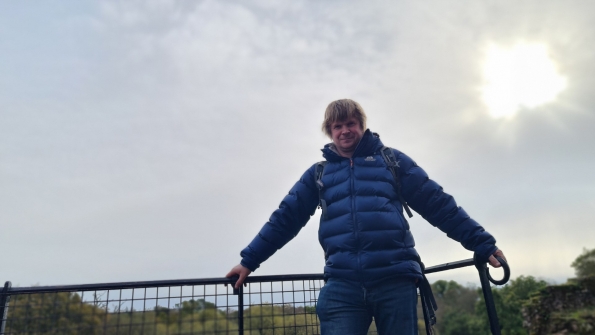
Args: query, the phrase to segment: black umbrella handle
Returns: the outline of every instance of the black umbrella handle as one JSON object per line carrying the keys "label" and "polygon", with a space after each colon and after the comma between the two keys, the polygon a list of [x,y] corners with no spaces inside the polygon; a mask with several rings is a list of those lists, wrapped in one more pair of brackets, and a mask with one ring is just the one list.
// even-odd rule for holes
{"label": "black umbrella handle", "polygon": [[502,267],[504,271],[504,275],[502,279],[500,280],[496,280],[492,278],[489,272],[489,268],[486,267],[486,273],[489,280],[492,284],[500,286],[505,284],[509,281],[510,277],[510,268],[507,263],[504,259],[498,256],[494,257],[498,260]]}

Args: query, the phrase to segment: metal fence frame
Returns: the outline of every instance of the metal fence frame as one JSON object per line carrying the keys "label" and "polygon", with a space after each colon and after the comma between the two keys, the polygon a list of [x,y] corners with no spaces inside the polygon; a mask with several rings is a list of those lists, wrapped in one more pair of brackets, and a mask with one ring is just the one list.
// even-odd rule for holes
{"label": "metal fence frame", "polygon": [[[236,278],[204,278],[202,279],[167,280],[152,281],[107,283],[75,285],[27,287],[11,287],[10,281],[6,282],[0,293],[0,335],[5,335],[6,324],[9,319],[8,313],[11,296],[30,294],[71,292],[100,291],[151,288],[204,285],[235,285]],[[489,318],[492,334],[500,335],[500,328],[491,291],[490,282],[499,285],[505,284],[510,276],[510,271],[505,261],[498,257],[504,269],[504,278],[498,281],[494,280],[490,275],[485,262],[480,262],[475,259],[470,259],[442,264],[426,268],[424,273],[428,274],[475,265],[478,271]],[[246,278],[245,283],[253,283],[299,281],[323,281],[323,274],[300,274],[294,275],[250,276]],[[238,321],[238,335],[244,335],[244,296],[249,293],[244,292],[244,286],[233,290],[233,294],[237,295]]]}

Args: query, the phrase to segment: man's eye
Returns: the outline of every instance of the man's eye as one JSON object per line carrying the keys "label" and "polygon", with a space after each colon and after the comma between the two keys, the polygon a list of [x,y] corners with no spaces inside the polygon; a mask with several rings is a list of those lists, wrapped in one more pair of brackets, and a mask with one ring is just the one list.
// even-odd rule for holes
{"label": "man's eye", "polygon": [[332,128],[335,129],[339,129],[342,127],[338,125],[336,125]]}

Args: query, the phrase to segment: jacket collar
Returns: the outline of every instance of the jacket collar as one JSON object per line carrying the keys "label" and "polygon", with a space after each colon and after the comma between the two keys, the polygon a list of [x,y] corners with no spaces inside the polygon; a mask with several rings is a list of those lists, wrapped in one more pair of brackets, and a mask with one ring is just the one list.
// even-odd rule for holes
{"label": "jacket collar", "polygon": [[[377,133],[373,133],[368,128],[364,133],[359,143],[356,148],[352,157],[367,156],[371,155],[383,146],[382,142],[381,142]],[[329,143],[324,146],[321,150],[325,159],[330,162],[339,161],[343,159],[348,159],[345,157],[343,157],[338,154],[333,143]]]}

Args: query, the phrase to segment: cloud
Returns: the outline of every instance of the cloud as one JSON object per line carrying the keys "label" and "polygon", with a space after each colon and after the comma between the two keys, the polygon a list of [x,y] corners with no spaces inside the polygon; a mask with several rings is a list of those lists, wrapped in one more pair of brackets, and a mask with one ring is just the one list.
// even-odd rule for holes
{"label": "cloud", "polygon": [[[588,212],[593,206],[593,128],[592,61],[593,51],[590,3],[526,2],[448,2],[350,2],[198,1],[107,1],[95,6],[64,5],[39,21],[35,29],[16,29],[30,23],[26,7],[0,12],[3,31],[19,31],[18,37],[0,39],[0,46],[12,52],[0,54],[0,112],[3,121],[0,125],[0,228],[0,251],[10,259],[0,276],[25,285],[36,281],[43,284],[223,276],[303,171],[321,158],[319,149],[327,140],[319,131],[323,109],[333,99],[349,97],[359,101],[368,112],[372,130],[379,132],[384,143],[407,152],[453,195],[462,206],[497,236],[513,266],[513,273],[558,278],[569,273],[567,265],[588,241]],[[480,100],[482,50],[490,42],[509,44],[520,39],[546,43],[562,74],[568,77],[569,86],[554,103],[521,113],[511,122],[492,120]],[[258,273],[321,272],[321,252],[316,240],[316,216],[298,237],[261,267]],[[428,265],[470,257],[470,253],[416,216],[411,225],[420,250]],[[81,264],[82,269],[51,270],[54,263]],[[456,277],[474,281],[474,272]],[[4,13],[14,13],[15,20],[4,20]]]}

